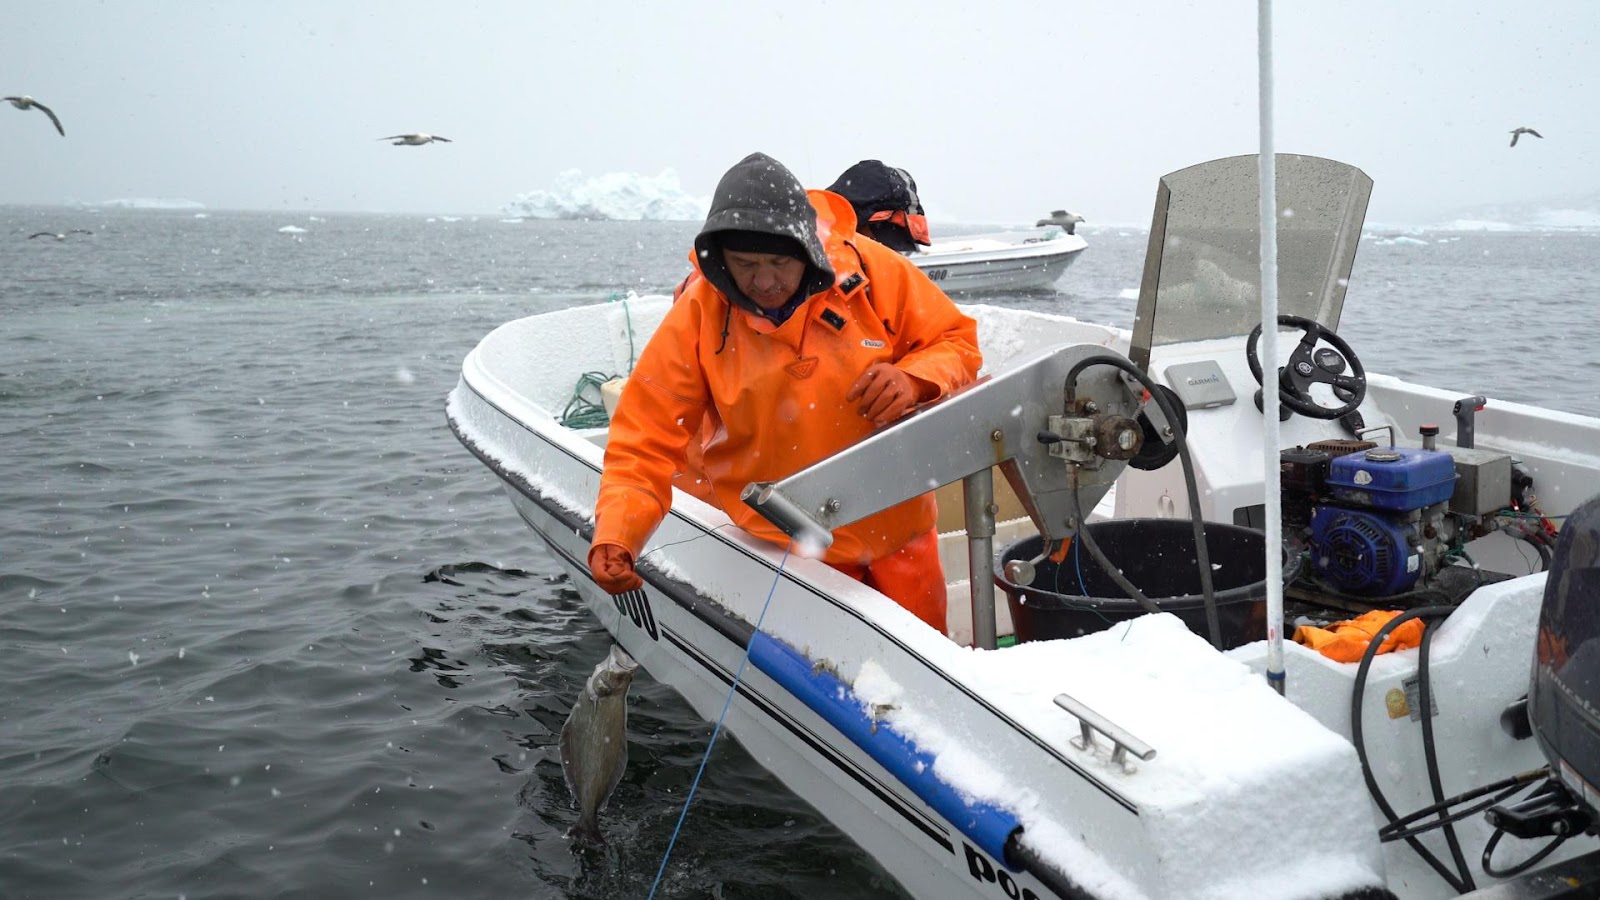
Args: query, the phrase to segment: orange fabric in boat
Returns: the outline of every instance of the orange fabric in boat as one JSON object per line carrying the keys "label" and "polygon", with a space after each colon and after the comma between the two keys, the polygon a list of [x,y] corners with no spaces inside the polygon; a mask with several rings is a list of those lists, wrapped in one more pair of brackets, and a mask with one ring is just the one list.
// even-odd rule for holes
{"label": "orange fabric in boat", "polygon": [[[975,323],[905,257],[871,240],[855,240],[855,214],[846,199],[826,191],[809,191],[819,233],[836,276],[832,286],[811,296],[781,325],[735,306],[697,270],[641,353],[612,417],[596,509],[595,543],[616,543],[637,556],[670,507],[674,475],[685,471],[706,479],[709,497],[745,531],[781,545],[789,538],[743,503],[738,494],[750,482],[779,480],[864,438],[875,429],[843,396],[872,363],[889,362],[911,376],[924,403],[972,382],[981,363]],[[931,492],[837,529],[822,559],[831,564],[867,566],[894,553],[934,527],[937,509]],[[698,467],[689,464],[691,439],[697,442]]]}
{"label": "orange fabric in boat", "polygon": [[891,598],[941,633],[945,633],[948,596],[938,548],[938,533],[931,528],[892,553],[865,566],[835,563],[833,567]]}
{"label": "orange fabric in boat", "polygon": [[[1294,640],[1313,649],[1334,660],[1344,662],[1359,662],[1363,657],[1374,635],[1402,611],[1372,610],[1354,619],[1333,623],[1327,629],[1304,625],[1296,629]],[[1419,618],[1405,622],[1387,636],[1377,652],[1383,653],[1420,646],[1425,623]]]}

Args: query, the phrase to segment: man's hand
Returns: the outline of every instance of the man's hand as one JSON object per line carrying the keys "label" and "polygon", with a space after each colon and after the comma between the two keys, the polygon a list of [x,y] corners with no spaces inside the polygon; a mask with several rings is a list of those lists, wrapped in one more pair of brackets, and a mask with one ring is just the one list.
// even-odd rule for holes
{"label": "man's hand", "polygon": [[604,543],[592,546],[588,555],[588,562],[593,578],[601,588],[614,595],[637,589],[643,586],[643,580],[636,572],[632,555],[627,549],[617,544]]}
{"label": "man's hand", "polygon": [[899,368],[887,363],[873,363],[853,384],[844,397],[847,402],[860,399],[858,410],[859,414],[872,420],[874,426],[881,426],[899,418],[918,402],[920,391],[914,378]]}

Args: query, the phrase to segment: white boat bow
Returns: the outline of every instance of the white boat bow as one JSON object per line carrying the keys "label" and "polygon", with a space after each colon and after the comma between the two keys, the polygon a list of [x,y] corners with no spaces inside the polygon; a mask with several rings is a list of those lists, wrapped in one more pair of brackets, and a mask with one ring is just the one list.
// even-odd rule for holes
{"label": "white boat bow", "polygon": [[1019,291],[1050,289],[1088,245],[1084,237],[1055,226],[944,238],[908,256],[915,265],[948,292]]}

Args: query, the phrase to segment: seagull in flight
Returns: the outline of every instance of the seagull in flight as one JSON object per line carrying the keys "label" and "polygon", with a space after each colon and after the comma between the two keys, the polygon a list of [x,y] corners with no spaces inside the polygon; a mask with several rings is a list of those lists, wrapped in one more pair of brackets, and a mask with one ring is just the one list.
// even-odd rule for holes
{"label": "seagull in flight", "polygon": [[1053,210],[1050,217],[1037,220],[1036,227],[1043,227],[1053,225],[1060,226],[1069,234],[1075,234],[1076,224],[1086,221],[1083,217],[1063,209]]}
{"label": "seagull in flight", "polygon": [[424,133],[406,133],[381,138],[377,140],[391,140],[395,146],[407,145],[412,146],[418,146],[437,141],[442,142],[453,142],[449,139],[441,136]]}
{"label": "seagull in flight", "polygon": [[64,137],[64,129],[55,113],[48,107],[36,101],[31,96],[24,95],[20,96],[8,96],[0,99],[9,102],[16,108],[20,110],[37,109],[46,114],[50,119],[59,133]]}
{"label": "seagull in flight", "polygon": [[1519,127],[1514,129],[1510,132],[1512,136],[1510,146],[1515,147],[1519,139],[1522,134],[1529,134],[1536,138],[1542,138],[1542,135],[1534,129],[1527,127]]}

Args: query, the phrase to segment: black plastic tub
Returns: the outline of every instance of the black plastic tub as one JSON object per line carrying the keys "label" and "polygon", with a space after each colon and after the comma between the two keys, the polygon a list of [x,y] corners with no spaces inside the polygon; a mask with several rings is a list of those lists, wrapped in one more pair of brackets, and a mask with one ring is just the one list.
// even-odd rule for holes
{"label": "black plastic tub", "polygon": [[[1019,585],[1006,578],[1005,564],[1013,560],[1030,560],[1040,554],[1041,538],[1035,535],[1003,549],[994,576],[995,585],[1004,591],[1018,642],[1077,637],[1144,614],[1146,610],[1122,591],[1087,550],[1075,543],[1061,565],[1046,560],[1036,564],[1033,584]],[[1179,617],[1195,633],[1210,640],[1190,520],[1144,518],[1094,522],[1086,526],[1109,562],[1161,609]],[[1266,638],[1265,533],[1254,529],[1208,521],[1205,530],[1223,649]],[[1293,579],[1285,558],[1285,580]]]}

